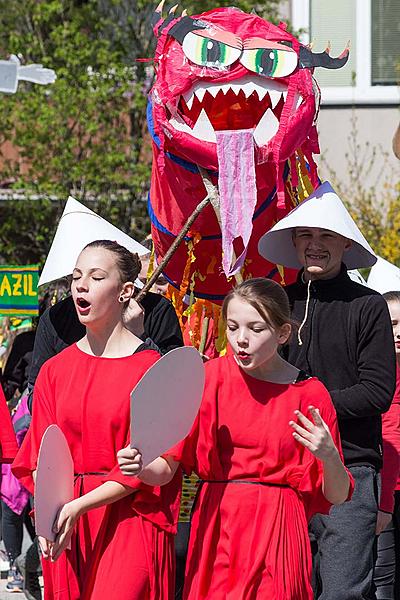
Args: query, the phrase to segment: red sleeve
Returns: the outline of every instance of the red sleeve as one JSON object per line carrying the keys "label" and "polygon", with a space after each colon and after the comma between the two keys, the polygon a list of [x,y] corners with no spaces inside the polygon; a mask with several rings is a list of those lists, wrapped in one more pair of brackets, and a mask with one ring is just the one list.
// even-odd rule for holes
{"label": "red sleeve", "polygon": [[400,466],[400,405],[394,402],[387,413],[382,415],[383,458],[383,467],[381,473],[382,488],[379,509],[385,512],[393,512],[394,504],[394,492],[399,474]]}
{"label": "red sleeve", "polygon": [[[178,520],[181,492],[182,471],[178,469],[172,481],[163,486],[151,486],[146,484],[136,477],[123,475],[117,463],[105,478],[101,479],[103,483],[107,481],[115,481],[132,489],[132,496],[131,507],[133,511],[154,523],[158,526],[165,530],[175,534]],[[125,446],[129,444],[130,436],[129,432]]]}
{"label": "red sleeve", "polygon": [[217,476],[220,471],[218,453],[218,445],[216,439],[218,392],[221,378],[220,371],[222,364],[222,358],[209,361],[205,366],[205,382],[202,400],[200,408],[191,430],[184,440],[176,445],[165,454],[171,457],[181,464],[183,471],[189,476],[193,471],[201,478],[206,478],[211,475]]}
{"label": "red sleeve", "polygon": [[181,466],[186,475],[190,475],[196,468],[197,461],[196,460],[196,452],[199,434],[200,412],[197,416],[190,432],[186,438],[167,451],[163,456],[169,456],[181,464]]}
{"label": "red sleeve", "polygon": [[16,439],[4,393],[0,384],[0,459],[0,463],[11,463],[14,459],[18,451]]}
{"label": "red sleeve", "polygon": [[[316,513],[328,514],[332,505],[325,497],[323,491],[323,479],[324,471],[322,462],[307,451],[310,456],[310,464],[309,468],[305,473],[299,485],[299,490],[303,497],[304,501],[307,518],[309,519]],[[329,394],[325,387],[319,381],[313,380],[315,385],[312,396],[303,410],[307,412],[308,405],[312,405],[319,409],[322,418],[328,427],[334,442],[339,452],[342,462],[343,456],[336,412]],[[351,498],[354,488],[354,481],[352,475],[347,471],[350,483],[348,496],[346,500]]]}
{"label": "red sleeve", "polygon": [[12,465],[12,473],[19,479],[23,486],[33,494],[34,490],[34,485],[32,473],[37,467],[37,460],[42,437],[45,431],[49,425],[56,423],[54,408],[54,402],[48,364],[43,365],[36,382],[34,390],[34,406],[31,424],[17,455]]}
{"label": "red sleeve", "polygon": [[[103,482],[110,481],[114,481],[119,483],[132,489],[132,493],[140,491],[142,496],[145,497],[148,502],[156,500],[160,497],[160,487],[156,487],[150,486],[144,483],[138,478],[134,476],[124,475],[120,469],[120,468],[117,462],[108,475],[102,479]],[[125,441],[125,447],[129,445],[130,441],[130,432]],[[136,499],[136,494],[135,496],[134,503]]]}

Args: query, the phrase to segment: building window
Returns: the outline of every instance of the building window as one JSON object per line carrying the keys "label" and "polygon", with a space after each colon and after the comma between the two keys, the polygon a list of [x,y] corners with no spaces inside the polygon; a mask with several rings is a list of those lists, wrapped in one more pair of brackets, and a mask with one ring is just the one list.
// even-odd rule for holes
{"label": "building window", "polygon": [[371,5],[371,24],[372,28],[371,37],[371,82],[373,86],[380,85],[390,86],[397,85],[400,79],[400,4],[399,0],[374,0]]}
{"label": "building window", "polygon": [[351,42],[351,53],[345,68],[332,71],[324,69],[317,69],[316,78],[321,87],[349,86],[353,85],[357,59],[356,50],[357,38],[356,25],[356,5],[355,0],[335,0],[334,2],[321,0],[312,0],[310,8],[310,40],[314,45],[313,50],[317,52],[323,51],[330,42],[332,56],[339,56],[350,40]]}
{"label": "building window", "polygon": [[350,39],[350,57],[346,66],[336,71],[316,68],[315,76],[321,88],[323,104],[398,104],[400,100],[399,84],[400,80],[400,0],[322,0],[292,0],[291,5],[292,22],[295,29],[302,29],[306,31],[302,38],[303,43],[314,42],[313,50],[317,52],[323,51],[329,41],[331,45],[331,55],[339,56]]}

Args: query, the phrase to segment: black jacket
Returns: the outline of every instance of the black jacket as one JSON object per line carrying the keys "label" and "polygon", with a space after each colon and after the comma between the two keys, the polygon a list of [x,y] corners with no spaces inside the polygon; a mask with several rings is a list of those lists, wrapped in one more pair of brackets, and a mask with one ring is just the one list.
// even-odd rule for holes
{"label": "black jacket", "polygon": [[31,330],[20,333],[16,336],[12,344],[11,350],[4,368],[0,381],[7,401],[11,400],[17,390],[21,393],[24,391],[28,383],[28,376],[31,363],[35,337],[35,330]]}
{"label": "black jacket", "polygon": [[[80,340],[86,334],[86,329],[79,321],[71,295],[65,299],[46,310],[40,318],[37,330],[29,379],[30,397],[29,402],[31,410],[32,400],[32,390],[41,367],[44,362],[70,345]],[[178,319],[171,303],[161,295],[148,292],[141,302],[144,310],[144,329],[143,340],[149,338],[156,345],[158,350],[163,354],[175,348],[183,346],[183,341]]]}
{"label": "black jacket", "polygon": [[[301,346],[295,333],[285,352],[285,357],[294,365],[319,378],[330,392],[337,414],[346,465],[370,465],[377,469],[381,468],[382,461],[381,438],[381,414],[389,409],[395,389],[395,356],[391,322],[386,302],[380,294],[351,280],[343,264],[340,275],[328,280],[316,280],[310,284],[310,299],[305,323],[301,331]],[[299,324],[303,321],[306,311],[307,284],[303,283],[300,272],[297,282],[285,288],[290,300],[293,318]]]}

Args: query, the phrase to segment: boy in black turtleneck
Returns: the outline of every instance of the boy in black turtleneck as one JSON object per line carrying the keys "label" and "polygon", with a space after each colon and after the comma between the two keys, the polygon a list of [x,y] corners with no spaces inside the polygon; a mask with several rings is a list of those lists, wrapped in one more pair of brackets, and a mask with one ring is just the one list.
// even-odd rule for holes
{"label": "boy in black turtleneck", "polygon": [[329,391],[337,412],[345,462],[355,478],[356,485],[352,501],[332,509],[330,516],[317,515],[311,522],[310,531],[318,548],[314,577],[315,597],[328,600],[374,598],[372,580],[377,513],[379,500],[377,475],[382,464],[381,414],[389,409],[394,392],[395,364],[387,345],[392,335],[390,321],[383,296],[351,280],[342,261],[348,240],[328,230],[300,227],[295,229],[293,236],[298,258],[305,268],[300,272],[296,283],[286,287],[294,319],[301,324],[297,335],[288,346],[286,358],[293,364],[321,380]]}
{"label": "boy in black turtleneck", "polygon": [[377,259],[329,184],[324,184],[309,199],[301,204],[260,240],[259,251],[265,258],[290,267],[302,266],[297,281],[285,288],[289,297],[293,318],[299,325],[298,332],[285,350],[285,358],[297,367],[320,379],[330,392],[337,413],[345,462],[356,480],[352,500],[332,509],[329,516],[317,515],[309,525],[314,553],[313,585],[316,598],[320,600],[371,600],[375,598],[373,582],[374,552],[379,496],[379,471],[382,465],[381,414],[389,410],[395,387],[395,358],[390,345],[392,338],[391,323],[386,304],[381,295],[351,280],[346,269],[369,266]]}

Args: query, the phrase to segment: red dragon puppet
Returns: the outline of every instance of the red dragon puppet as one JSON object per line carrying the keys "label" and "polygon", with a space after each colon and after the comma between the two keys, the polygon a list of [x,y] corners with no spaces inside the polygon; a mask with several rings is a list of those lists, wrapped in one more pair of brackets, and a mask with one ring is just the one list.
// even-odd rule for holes
{"label": "red dragon puppet", "polygon": [[[260,236],[319,184],[312,154],[319,152],[315,123],[319,105],[319,89],[313,77],[314,67],[339,68],[348,61],[348,48],[337,58],[329,57],[329,51],[314,53],[286,30],[285,23],[276,26],[254,14],[247,14],[236,8],[220,8],[192,17],[186,15],[176,16],[172,10],[164,19],[161,4],[154,14],[153,25],[158,41],[155,56],[156,80],[151,92],[148,108],[148,123],[153,143],[153,172],[148,204],[157,263],[163,258],[187,219],[206,195],[205,175],[218,190],[218,205],[210,204],[203,209],[163,271],[173,290],[172,297],[179,312],[189,319],[193,344],[199,345],[201,334],[199,324],[205,317],[212,318],[217,330],[219,304],[237,279],[262,276],[283,278],[283,271],[259,256],[257,246]],[[286,281],[293,275],[286,272]]]}

